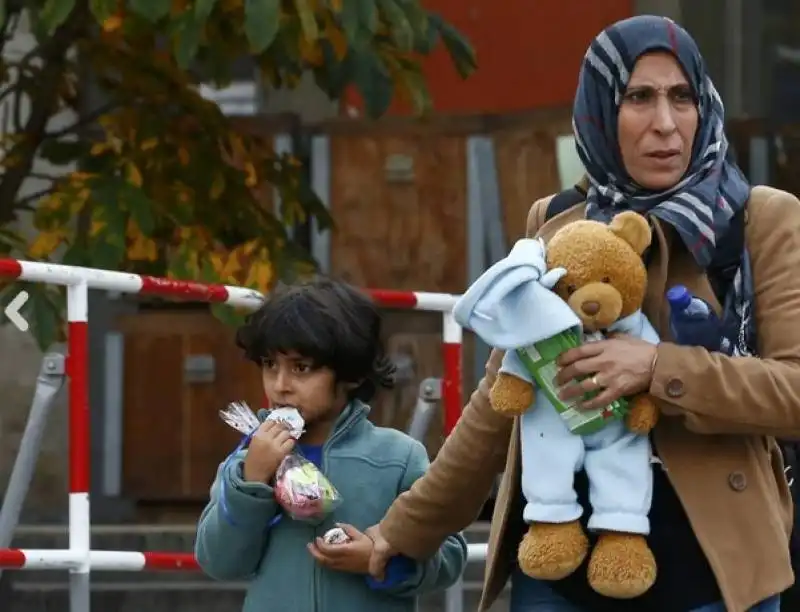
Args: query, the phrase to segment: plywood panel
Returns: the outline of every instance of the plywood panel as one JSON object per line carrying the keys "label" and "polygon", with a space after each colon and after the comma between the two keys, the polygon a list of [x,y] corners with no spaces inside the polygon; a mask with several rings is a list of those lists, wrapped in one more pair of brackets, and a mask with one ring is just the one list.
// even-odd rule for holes
{"label": "plywood panel", "polygon": [[[218,411],[232,400],[245,400],[255,408],[260,406],[262,394],[258,369],[244,360],[233,339],[234,330],[225,326],[207,312],[177,311],[150,311],[119,318],[118,327],[125,337],[125,367],[123,397],[123,492],[125,496],[141,501],[197,500],[206,498],[217,466],[235,446],[240,437],[219,419]],[[215,380],[208,382],[191,382],[184,380],[184,360],[193,355],[210,355],[215,359]]]}
{"label": "plywood panel", "polygon": [[[331,162],[332,166],[331,211],[337,227],[332,236],[332,273],[359,286],[411,290],[462,292],[465,286],[466,186],[464,138],[439,134],[418,133],[402,136],[389,133],[332,134],[331,139]],[[386,177],[386,164],[392,160],[411,163],[411,174],[407,181],[391,182]]]}
{"label": "plywood panel", "polygon": [[560,186],[556,149],[556,139],[559,135],[571,133],[570,112],[566,107],[563,111],[543,114],[538,118],[531,118],[520,124],[495,131],[493,135],[494,139],[506,239],[509,248],[517,240],[524,236],[528,211],[533,201],[558,191]]}

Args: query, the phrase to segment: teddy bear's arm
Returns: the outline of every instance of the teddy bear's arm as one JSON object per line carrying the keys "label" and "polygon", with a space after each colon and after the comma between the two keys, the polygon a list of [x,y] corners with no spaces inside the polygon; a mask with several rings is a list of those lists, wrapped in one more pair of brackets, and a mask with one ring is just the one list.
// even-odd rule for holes
{"label": "teddy bear's arm", "polygon": [[629,399],[629,411],[626,417],[626,427],[632,432],[641,435],[646,435],[654,428],[657,422],[659,414],[658,409],[652,397],[646,393],[642,393]]}
{"label": "teddy bear's arm", "polygon": [[495,411],[510,416],[518,416],[527,411],[533,403],[535,390],[531,375],[513,350],[509,350],[505,354],[495,382],[490,393],[490,401]]}

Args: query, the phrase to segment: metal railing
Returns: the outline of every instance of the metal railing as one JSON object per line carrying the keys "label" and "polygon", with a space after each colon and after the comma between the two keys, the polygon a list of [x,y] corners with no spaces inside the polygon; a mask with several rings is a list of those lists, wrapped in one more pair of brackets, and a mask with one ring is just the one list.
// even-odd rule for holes
{"label": "metal railing", "polygon": [[[70,612],[90,612],[90,572],[97,570],[134,571],[196,571],[200,569],[191,553],[92,550],[90,544],[90,419],[88,385],[88,291],[93,289],[211,303],[222,303],[253,310],[263,302],[263,296],[255,290],[232,286],[182,281],[112,271],[0,258],[0,278],[66,286],[68,331],[67,354],[49,353],[44,358],[28,420],[0,512],[0,570],[69,570]],[[53,401],[67,378],[69,382],[69,472],[68,549],[41,550],[9,548],[30,483],[40,449],[43,432]],[[442,354],[444,370],[442,380],[426,379],[421,385],[421,398],[409,428],[411,434],[419,438],[426,432],[437,402],[443,406],[445,434],[449,434],[460,416],[462,406],[461,389],[462,331],[450,312],[458,296],[449,294],[372,289],[365,291],[383,307],[441,312],[443,328]],[[447,612],[459,612],[463,607],[463,586],[458,584],[447,592]],[[486,545],[469,545],[469,561],[480,561],[486,558]]]}

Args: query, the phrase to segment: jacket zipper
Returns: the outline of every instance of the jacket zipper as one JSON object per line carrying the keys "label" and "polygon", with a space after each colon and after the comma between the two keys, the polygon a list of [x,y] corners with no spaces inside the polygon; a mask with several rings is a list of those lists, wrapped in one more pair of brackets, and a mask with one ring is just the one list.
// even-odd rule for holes
{"label": "jacket zipper", "polygon": [[[327,478],[326,468],[329,448],[345,433],[350,430],[353,425],[361,416],[360,412],[356,412],[347,419],[338,430],[334,432],[328,440],[323,444],[320,461],[320,470]],[[319,597],[320,580],[319,579],[319,569],[316,562],[314,562],[313,579],[313,612],[320,612],[322,608]],[[315,539],[319,536],[319,525],[313,527],[313,535]]]}

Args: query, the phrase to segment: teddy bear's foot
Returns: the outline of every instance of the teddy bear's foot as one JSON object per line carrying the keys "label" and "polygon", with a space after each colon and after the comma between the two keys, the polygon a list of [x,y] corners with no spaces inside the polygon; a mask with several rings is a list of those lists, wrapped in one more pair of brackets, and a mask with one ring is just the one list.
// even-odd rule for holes
{"label": "teddy bear's foot", "polygon": [[656,425],[658,418],[658,412],[653,399],[649,394],[644,393],[631,398],[629,402],[629,411],[625,419],[626,427],[633,433],[640,435],[647,435]]}
{"label": "teddy bear's foot", "polygon": [[511,417],[519,416],[528,410],[534,400],[534,387],[528,382],[504,372],[499,372],[490,392],[490,402],[495,412]]}
{"label": "teddy bear's foot", "polygon": [[604,532],[600,536],[591,556],[587,572],[589,584],[595,591],[604,596],[619,599],[630,599],[643,594],[654,584],[657,572],[655,559],[644,537],[640,535],[622,533]]}
{"label": "teddy bear's foot", "polygon": [[520,569],[531,578],[543,580],[560,580],[573,573],[583,562],[588,552],[588,540],[579,521],[566,523],[544,523],[536,522],[531,524],[519,547],[518,558]]}

